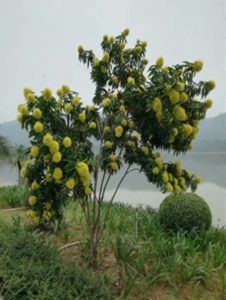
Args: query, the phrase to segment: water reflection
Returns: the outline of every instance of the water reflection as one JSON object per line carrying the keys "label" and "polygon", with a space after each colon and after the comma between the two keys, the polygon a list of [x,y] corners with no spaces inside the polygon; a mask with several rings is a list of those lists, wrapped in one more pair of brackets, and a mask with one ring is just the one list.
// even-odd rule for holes
{"label": "water reflection", "polygon": [[[179,160],[182,164],[182,167],[189,170],[193,173],[202,177],[203,181],[198,187],[197,194],[204,198],[208,203],[211,209],[213,216],[213,225],[222,227],[222,226],[226,225],[226,171],[226,155],[198,154],[192,154],[190,155],[175,157],[171,155],[162,155],[163,160],[166,162]],[[149,205],[157,209],[165,196],[153,185],[147,182],[145,177],[143,174],[139,174],[137,170],[129,174],[125,179],[115,199],[117,201],[131,204],[135,206],[139,204]],[[15,169],[10,170],[6,165],[5,167],[0,168],[0,186],[1,184],[1,180],[4,185],[9,184],[15,184],[17,181],[17,170]],[[109,183],[105,198],[109,200],[123,174],[123,170],[120,170],[116,176],[112,177]]]}

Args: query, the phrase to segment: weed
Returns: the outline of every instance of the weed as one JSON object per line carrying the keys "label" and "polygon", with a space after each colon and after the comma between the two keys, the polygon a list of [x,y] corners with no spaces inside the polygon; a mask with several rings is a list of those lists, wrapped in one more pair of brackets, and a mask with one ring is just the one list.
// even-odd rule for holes
{"label": "weed", "polygon": [[135,250],[134,246],[133,245],[133,239],[132,241],[131,237],[124,237],[124,238],[118,235],[116,238],[116,239],[115,243],[112,243],[112,248],[114,252],[117,261],[120,265],[121,263],[126,264],[131,262],[134,260]]}
{"label": "weed", "polygon": [[16,216],[12,216],[13,222],[13,223],[16,227],[20,227],[21,223],[21,216],[19,215],[14,215]]}

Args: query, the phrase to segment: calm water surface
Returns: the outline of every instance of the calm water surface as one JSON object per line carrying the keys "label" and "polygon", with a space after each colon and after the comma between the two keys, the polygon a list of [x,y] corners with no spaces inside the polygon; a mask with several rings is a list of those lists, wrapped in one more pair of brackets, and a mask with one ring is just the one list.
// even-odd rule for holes
{"label": "calm water surface", "polygon": [[[202,177],[203,181],[199,186],[196,193],[205,199],[209,205],[213,216],[213,225],[221,227],[226,225],[226,155],[200,154],[192,154],[190,155],[175,157],[168,155],[162,155],[163,160],[166,162],[180,160],[183,168],[187,169],[193,173]],[[136,206],[139,204],[148,205],[157,209],[166,195],[162,194],[156,187],[146,181],[146,179],[144,175],[135,171],[128,174],[121,186],[115,198],[115,201],[126,203]],[[8,167],[2,167],[0,170],[0,185],[15,184],[17,180],[17,170],[13,169],[12,170]],[[123,174],[123,170],[119,170],[121,171],[110,180],[105,196],[106,199],[110,199]]]}

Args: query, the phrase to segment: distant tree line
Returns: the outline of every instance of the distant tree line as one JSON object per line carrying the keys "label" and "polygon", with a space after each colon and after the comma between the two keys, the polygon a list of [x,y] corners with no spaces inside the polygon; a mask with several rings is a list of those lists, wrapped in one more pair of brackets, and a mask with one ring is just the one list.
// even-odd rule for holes
{"label": "distant tree line", "polygon": [[28,159],[29,155],[29,151],[25,146],[16,144],[12,144],[10,140],[6,137],[0,135],[0,166],[5,164],[9,164],[12,167],[17,167],[18,171],[18,181],[20,184],[20,172],[23,165],[26,160]]}

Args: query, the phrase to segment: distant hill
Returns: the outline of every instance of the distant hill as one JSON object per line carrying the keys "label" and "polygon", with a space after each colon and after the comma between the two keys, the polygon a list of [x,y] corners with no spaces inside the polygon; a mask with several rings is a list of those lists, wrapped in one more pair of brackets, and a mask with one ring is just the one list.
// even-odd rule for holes
{"label": "distant hill", "polygon": [[[199,129],[198,138],[193,142],[194,150],[199,151],[205,151],[205,149],[211,149],[214,151],[225,151],[226,145],[226,113],[223,113],[215,117],[208,118],[200,122]],[[5,122],[0,124],[0,135],[8,137],[12,143],[22,144],[26,146],[30,145],[29,143],[28,134],[25,129],[23,131],[17,121],[11,121],[9,122]],[[218,150],[214,149],[217,147]]]}
{"label": "distant hill", "polygon": [[194,140],[193,145],[193,151],[200,152],[226,152],[226,113],[224,113],[212,118],[208,118],[200,122],[199,128],[199,132],[196,140]]}
{"label": "distant hill", "polygon": [[21,129],[20,124],[16,121],[11,121],[9,122],[5,122],[0,124],[0,135],[3,136],[7,137],[13,144],[15,143],[24,145],[24,146],[28,147],[30,144],[28,136],[28,132],[24,129],[24,130]]}
{"label": "distant hill", "polygon": [[196,142],[205,140],[209,141],[218,140],[226,140],[226,113],[222,113],[215,117],[209,118],[206,119],[200,122],[199,128],[199,132]]}

